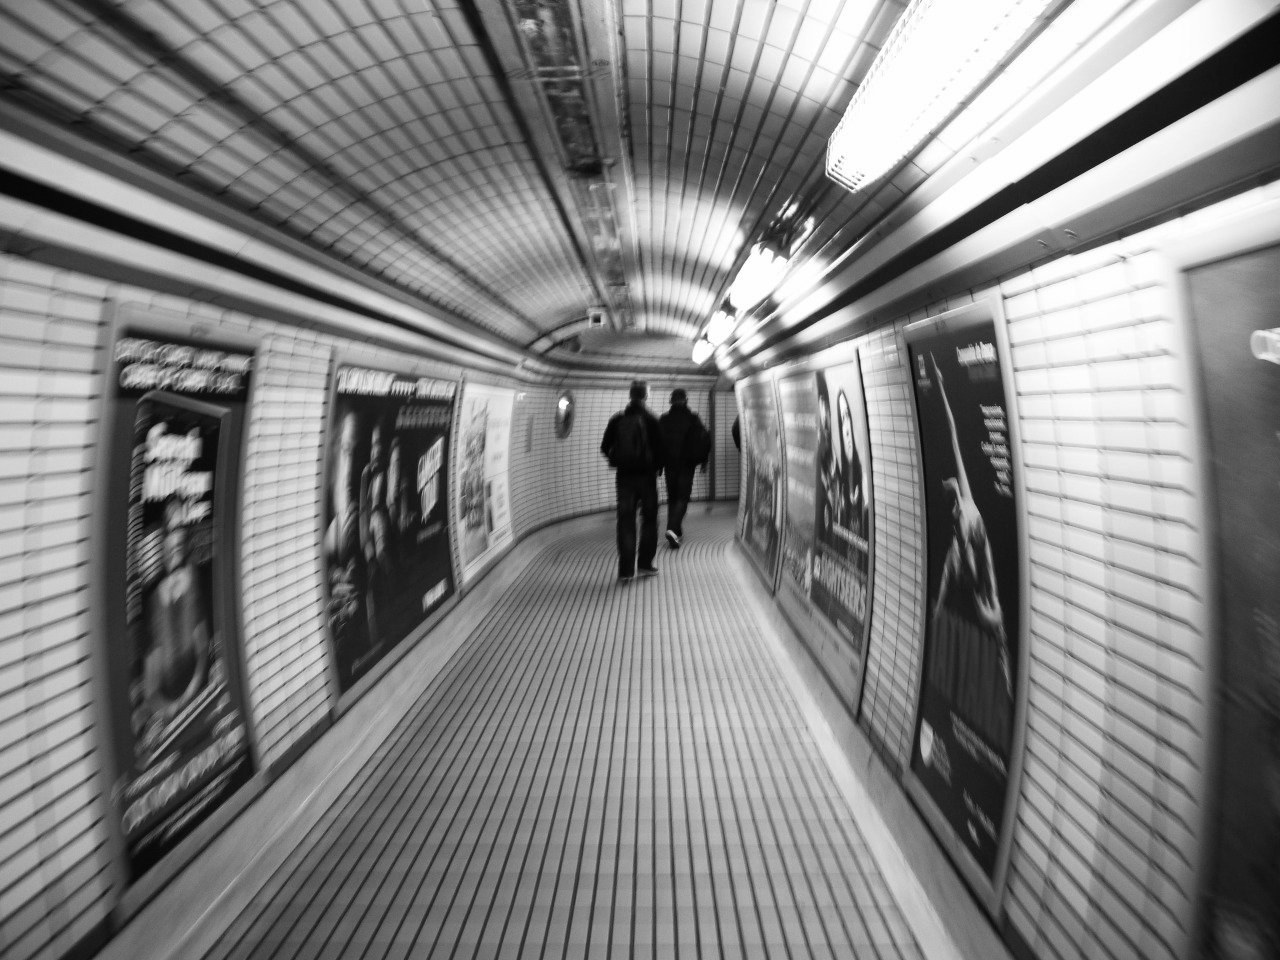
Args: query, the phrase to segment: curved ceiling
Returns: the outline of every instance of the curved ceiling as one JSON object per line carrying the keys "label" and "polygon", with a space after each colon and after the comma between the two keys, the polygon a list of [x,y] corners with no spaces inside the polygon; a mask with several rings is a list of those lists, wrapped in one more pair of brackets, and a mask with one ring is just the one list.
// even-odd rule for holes
{"label": "curved ceiling", "polygon": [[[885,201],[859,202],[823,178],[823,150],[844,106],[904,4],[890,0],[263,0],[6,0],[0,3],[2,97],[58,119],[101,146],[156,169],[386,284],[413,295],[456,322],[534,352],[607,367],[606,358],[688,364],[688,348],[761,232],[782,214],[817,219],[812,246],[846,245]],[[571,338],[593,307],[601,310],[614,337]],[[655,338],[677,338],[680,349],[656,345]]]}

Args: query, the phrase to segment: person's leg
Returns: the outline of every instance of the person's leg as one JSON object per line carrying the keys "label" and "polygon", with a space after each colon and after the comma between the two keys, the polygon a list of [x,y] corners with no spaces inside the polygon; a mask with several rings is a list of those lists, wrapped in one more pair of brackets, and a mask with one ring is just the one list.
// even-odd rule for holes
{"label": "person's leg", "polygon": [[641,570],[653,570],[657,545],[657,527],[658,499],[656,474],[650,474],[640,478],[638,494],[641,517],[641,526],[638,563]]}
{"label": "person's leg", "polygon": [[636,509],[639,501],[637,486],[635,479],[618,474],[616,478],[617,508],[616,531],[616,540],[619,560],[618,573],[620,577],[629,577],[635,574],[636,539]]}
{"label": "person's leg", "polygon": [[677,468],[668,467],[664,474],[664,478],[668,497],[667,508],[666,538],[672,549],[680,546],[680,526],[684,512],[679,503],[679,492],[680,488]]}
{"label": "person's leg", "polygon": [[683,522],[691,497],[694,468],[681,467],[672,471],[668,483],[669,504],[668,509],[668,529],[674,532],[679,539],[683,537]]}

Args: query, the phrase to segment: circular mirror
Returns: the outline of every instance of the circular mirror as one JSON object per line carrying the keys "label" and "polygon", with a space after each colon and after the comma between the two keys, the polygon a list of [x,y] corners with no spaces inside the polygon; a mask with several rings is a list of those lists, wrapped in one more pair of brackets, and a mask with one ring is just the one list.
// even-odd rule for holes
{"label": "circular mirror", "polygon": [[557,438],[563,439],[568,436],[572,429],[573,424],[575,400],[572,391],[564,390],[559,394],[556,405],[555,420],[555,431]]}

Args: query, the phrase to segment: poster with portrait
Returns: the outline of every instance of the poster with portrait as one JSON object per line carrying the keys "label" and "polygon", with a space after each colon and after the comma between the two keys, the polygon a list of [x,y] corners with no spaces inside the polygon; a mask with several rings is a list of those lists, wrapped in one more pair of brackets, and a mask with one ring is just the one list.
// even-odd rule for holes
{"label": "poster with portrait", "polygon": [[815,450],[814,543],[811,596],[812,605],[847,639],[852,657],[862,660],[869,621],[872,536],[870,439],[860,363],[855,352],[853,360],[817,371],[814,377],[816,409]]}
{"label": "poster with portrait", "polygon": [[907,327],[906,334],[920,429],[927,529],[927,572],[925,643],[911,771],[984,876],[994,883],[1008,804],[1019,675],[1021,565],[1017,487],[1010,438],[1011,407],[1001,365],[1001,349],[991,305],[982,303]]}
{"label": "poster with portrait", "polygon": [[1216,727],[1213,746],[1217,770],[1204,894],[1201,956],[1218,960],[1280,957],[1280,499],[1276,483],[1280,482],[1280,245],[1195,264],[1184,273],[1195,351],[1200,364],[1213,492],[1206,499],[1215,513],[1218,568],[1214,658]]}
{"label": "poster with portrait", "polygon": [[248,351],[209,342],[182,342],[125,331],[114,341],[107,429],[110,433],[105,525],[105,655],[102,659],[111,729],[112,801],[121,825],[130,879],[138,879],[252,776],[253,766],[241,672],[242,656],[236,598],[239,594],[236,549],[242,440],[253,357]]}
{"label": "poster with portrait", "polygon": [[480,572],[513,540],[509,496],[509,453],[514,391],[468,382],[463,388],[456,492],[459,547],[464,585]]}
{"label": "poster with portrait", "polygon": [[742,491],[739,510],[739,533],[747,552],[772,590],[774,584],[782,521],[782,480],[779,418],[772,376],[760,375],[738,384],[742,447]]}
{"label": "poster with portrait", "polygon": [[448,468],[456,383],[340,364],[335,373],[322,523],[322,554],[324,566],[325,614],[338,688],[344,694],[454,594],[448,519]]}

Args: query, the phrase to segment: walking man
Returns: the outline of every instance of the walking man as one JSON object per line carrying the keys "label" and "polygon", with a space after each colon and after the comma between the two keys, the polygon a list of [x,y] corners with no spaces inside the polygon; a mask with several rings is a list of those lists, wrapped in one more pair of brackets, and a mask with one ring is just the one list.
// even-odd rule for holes
{"label": "walking man", "polygon": [[[621,583],[631,582],[638,568],[640,576],[655,576],[658,572],[654,562],[657,546],[657,474],[666,464],[666,450],[658,421],[644,404],[648,394],[646,382],[636,380],[631,384],[629,405],[609,420],[600,449],[616,472],[617,514],[616,539],[619,559],[618,578]],[[636,508],[640,511],[641,525],[637,558],[636,525]]]}
{"label": "walking man", "polygon": [[672,391],[670,408],[659,420],[668,455],[668,460],[665,473],[668,498],[665,538],[672,549],[680,548],[683,536],[683,521],[691,496],[695,469],[699,467],[705,470],[711,447],[709,432],[697,414],[688,408],[686,391],[681,387]]}

